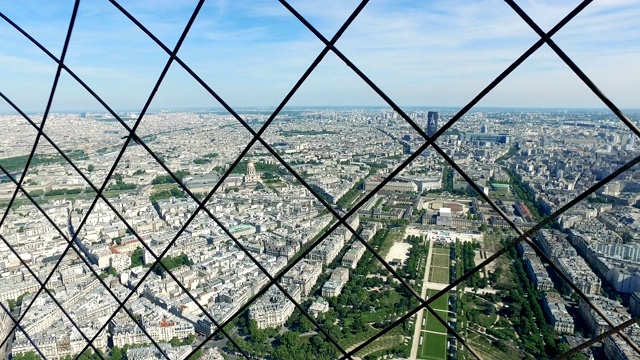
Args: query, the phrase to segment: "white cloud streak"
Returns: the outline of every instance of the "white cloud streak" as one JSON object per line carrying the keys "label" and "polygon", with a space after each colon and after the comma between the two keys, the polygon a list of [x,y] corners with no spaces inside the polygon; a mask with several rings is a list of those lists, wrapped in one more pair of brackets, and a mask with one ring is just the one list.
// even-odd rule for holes
{"label": "white cloud streak", "polygon": [[[438,1],[380,0],[370,2],[336,46],[401,105],[462,106],[539,38],[504,2],[498,0]],[[276,105],[324,46],[276,1],[207,1],[179,55],[233,106]],[[69,63],[107,98],[124,108],[140,106],[166,59],[167,55],[108,3],[83,1],[69,54]],[[620,107],[640,107],[637,102],[640,73],[634,70],[640,60],[640,3],[628,0],[595,1],[553,38]],[[489,106],[601,107],[554,52],[545,49],[528,60],[482,104]],[[331,54],[320,66],[292,101],[292,105],[379,105],[383,102]],[[172,48],[196,2],[163,1],[128,1],[121,3]],[[6,13],[37,33],[38,39],[55,48],[66,30],[70,4],[47,4],[48,15],[43,9],[33,15],[10,5]],[[299,1],[291,4],[329,39],[357,5],[357,1]],[[160,107],[213,106],[210,98],[178,70],[173,70],[154,105]],[[7,79],[19,79],[26,72],[46,71],[34,58],[34,49],[25,50],[20,37],[2,35],[0,39],[0,67],[11,69],[3,73]],[[517,2],[544,30],[549,29],[577,5],[577,1],[530,0]],[[69,107],[80,106],[69,96],[65,100]],[[117,89],[127,87],[126,96],[121,96]],[[26,66],[15,67],[22,60]],[[172,97],[172,91],[181,93]]]}

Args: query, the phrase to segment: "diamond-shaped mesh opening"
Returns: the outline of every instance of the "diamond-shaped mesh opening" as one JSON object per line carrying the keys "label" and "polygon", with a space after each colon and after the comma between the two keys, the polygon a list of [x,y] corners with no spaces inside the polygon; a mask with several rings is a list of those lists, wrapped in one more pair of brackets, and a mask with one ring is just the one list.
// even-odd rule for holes
{"label": "diamond-shaped mesh opening", "polygon": [[[202,16],[198,17],[181,50],[181,58],[234,109],[247,123],[253,130],[258,131],[323,47],[295,18],[289,15],[287,10],[278,3],[270,2],[249,5],[240,3],[219,4],[206,2],[202,9]],[[193,92],[189,101],[197,106],[210,107],[212,97]],[[341,15],[343,21],[357,4],[348,4],[349,11]],[[240,32],[233,28],[236,21],[245,24]],[[175,96],[172,92],[166,100],[172,101]],[[185,79],[177,79],[176,83],[183,85]],[[222,14],[234,14],[230,17],[220,16]],[[266,59],[262,54],[272,54]],[[263,99],[258,103],[251,99]],[[236,59],[229,63],[227,59]],[[228,42],[231,46],[221,44]],[[271,39],[282,40],[276,42]]]}
{"label": "diamond-shaped mesh opening", "polygon": [[[510,81],[530,83],[530,88],[545,89],[544,94],[558,103],[566,102],[571,94],[580,94],[580,98],[589,97],[593,103],[601,102],[551,50],[541,49],[512,73],[509,77],[450,129],[457,134],[455,143],[438,143],[487,196],[495,202],[510,220],[526,231],[627,162],[637,155],[635,136],[610,110],[570,110],[508,111],[491,109],[486,106],[499,98],[505,98],[504,90]],[[491,209],[483,205],[478,213],[488,221],[488,225],[505,225],[504,220]],[[470,190],[462,175],[454,171],[451,183],[454,189],[464,193]],[[562,82],[571,90],[552,88],[559,76],[570,76]],[[547,63],[550,69],[531,74],[540,63]],[[523,96],[525,92],[511,95],[515,101]],[[472,192],[468,194],[480,199],[480,194]],[[623,176],[632,176],[633,172],[628,172]],[[535,76],[537,81],[528,81]]]}
{"label": "diamond-shaped mesh opening", "polygon": [[[156,74],[161,71],[167,60],[167,55],[111,4],[99,3],[84,3],[79,6],[73,38],[69,45],[68,55],[65,64],[75,71],[94,91],[101,95],[109,106],[116,109],[140,109],[145,103],[148,96],[122,84],[132,80],[147,92],[151,91],[157,79]],[[89,103],[87,115],[94,111],[105,115],[103,108]],[[126,110],[118,114],[125,120],[135,120],[135,115]],[[120,81],[120,86],[104,80],[117,77]],[[179,26],[183,29],[189,16],[185,16]],[[98,47],[91,46],[96,41],[102,45]],[[120,49],[125,51],[130,55],[122,56]],[[174,46],[176,40],[172,40],[169,46]],[[104,118],[114,119],[108,115]],[[176,37],[181,31],[177,30]],[[94,59],[88,63],[87,59]],[[53,54],[58,56],[59,52]]]}
{"label": "diamond-shaped mesh opening", "polygon": [[[471,98],[537,39],[509,8],[497,6],[490,1],[475,1],[473,5],[436,3],[427,8],[416,3],[408,3],[399,8],[392,3],[370,3],[336,45],[346,61],[354,62],[360,70],[398,104],[409,105],[430,104],[450,107],[465,103]],[[363,92],[357,90],[357,82],[349,82],[335,92],[333,100],[335,104],[349,104],[350,97],[361,97],[357,103],[361,104],[380,105],[362,96]],[[409,115],[414,111],[421,111],[420,107],[402,106]],[[326,81],[335,81],[340,75],[328,75]],[[484,11],[490,6],[495,10],[488,17]],[[422,117],[419,123],[422,127],[427,117]]]}
{"label": "diamond-shaped mesh opening", "polygon": [[[221,354],[240,357],[349,358],[406,357],[421,359],[460,358],[567,357],[581,351],[595,357],[638,356],[638,299],[635,288],[638,214],[635,140],[637,113],[621,111],[552,39],[589,4],[557,9],[541,23],[547,34],[533,20],[548,10],[544,5],[507,3],[498,15],[533,31],[516,35],[518,41],[541,37],[463,108],[441,109],[439,115],[421,108],[401,108],[378,86],[378,82],[399,102],[393,74],[360,55],[364,43],[342,36],[367,3],[337,6],[341,21],[313,15],[320,5],[277,3],[265,7],[226,9],[222,5],[182,4],[165,9],[164,25],[138,5],[112,3],[80,5],[76,1],[66,34],[60,25],[52,35],[41,31],[61,22],[50,15],[67,14],[72,7],[56,8],[37,28],[26,13],[43,12],[42,8],[8,6],[1,15],[11,37],[1,41],[19,57],[31,57],[32,43],[52,60],[41,67],[30,61],[20,68],[41,99],[34,116],[23,112],[24,100],[10,92],[0,94],[12,115],[4,116],[0,152],[1,258],[2,346],[16,357],[77,358],[219,358]],[[489,125],[472,139],[460,139],[486,122],[494,129],[507,126],[493,114],[476,108],[500,93],[500,82],[511,79],[528,62],[545,65],[552,58],[565,76],[576,76],[609,110],[588,113],[598,124],[578,119],[564,127],[574,136],[547,139],[541,119],[525,118],[536,131],[520,133],[518,147],[490,146],[464,153],[485,140]],[[220,35],[211,32],[211,16],[235,11],[245,20],[277,19],[297,27],[285,48],[320,54],[260,65],[278,72],[286,61],[290,88],[251,88],[253,92],[277,95],[268,107],[236,110],[247,90],[243,81],[260,79],[261,86],[276,82],[257,71],[240,71],[254,60],[243,58],[233,72],[203,69],[200,41],[216,44]],[[347,112],[339,109],[301,110],[294,108],[332,78],[373,89],[368,100],[390,108]],[[124,42],[141,73],[136,78],[146,91],[103,87],[101,66],[122,76],[122,58],[108,48]],[[529,148],[552,149],[569,146],[561,156],[573,158],[594,154],[599,163],[552,162]],[[186,99],[220,109],[169,113],[149,109]],[[523,186],[552,171],[548,184],[577,181],[557,202],[544,199],[558,194],[541,183]],[[380,5],[366,9],[355,24],[366,25],[381,16],[407,17]],[[65,104],[81,100],[96,113],[64,115]],[[578,27],[609,10],[630,10],[619,4],[604,10],[601,4],[574,24]],[[89,68],[83,56],[97,36],[106,40]],[[479,8],[457,8],[431,10],[449,15],[477,17]],[[236,32],[238,45],[227,54],[244,54],[252,39]],[[107,29],[95,16],[103,13],[123,26]],[[243,77],[217,94],[219,78]],[[262,23],[270,37],[283,36],[275,23]],[[628,106],[616,85],[614,100]],[[353,90],[344,85],[327,100]],[[177,56],[186,38],[185,60]],[[355,25],[353,37],[361,40],[362,30]],[[397,44],[385,36],[380,47]],[[595,144],[573,140],[593,136]],[[154,54],[141,68],[143,54]],[[505,55],[494,66],[508,66]],[[525,73],[526,83],[541,84]],[[113,111],[135,105],[136,111]],[[175,87],[186,90],[174,99]],[[500,185],[505,178],[515,191]],[[13,57],[5,68],[17,68]],[[216,31],[228,25],[218,21]],[[529,164],[521,158],[534,155]]]}
{"label": "diamond-shaped mesh opening", "polygon": [[[358,239],[354,239],[344,228],[339,228],[309,253],[304,261],[304,267],[295,267],[283,277],[283,282],[298,284],[310,270],[315,268],[319,275],[315,285],[308,291],[306,304],[309,312],[319,320],[321,327],[331,334],[336,334],[339,344],[345,349],[354,347],[377,336],[380,331],[417,305],[417,301],[409,290],[375,257],[373,252],[367,249]],[[383,256],[387,256],[393,243],[401,239],[402,231],[386,231],[380,223],[363,223],[359,234],[370,247]],[[293,324],[304,329],[302,318]]]}
{"label": "diamond-shaped mesh opening", "polygon": [[[0,71],[3,78],[7,79],[18,74],[23,80],[25,84],[32,84],[33,88],[26,95],[19,95],[18,87],[7,87],[0,92],[2,97],[7,96],[14,103],[21,108],[29,107],[28,111],[33,112],[33,121],[39,125],[42,120],[42,115],[45,109],[56,67],[55,63],[49,62],[46,54],[37,51],[33,44],[24,41],[23,35],[15,31],[8,22],[3,21],[0,31],[6,34],[2,41],[2,49],[12,49],[3,54],[8,65]],[[59,55],[62,48],[72,6],[67,2],[62,6],[55,9],[44,10],[42,2],[38,3],[34,2],[24,7],[14,6],[3,8],[2,15],[20,23],[22,27],[35,37],[40,39],[47,48]],[[0,106],[1,111],[12,111],[12,106],[3,102]],[[34,21],[33,14],[38,14],[42,17],[41,21]],[[33,144],[33,140],[29,143]]]}
{"label": "diamond-shaped mesh opening", "polygon": [[[316,312],[311,315],[302,306],[310,304],[309,299],[303,302],[305,287],[291,283],[278,286],[271,286],[253,302],[248,306],[248,310],[243,312],[234,320],[239,332],[240,338],[239,345],[244,341],[253,342],[257,347],[249,347],[244,350],[254,351],[252,355],[282,357],[292,352],[303,358],[316,358],[320,359],[335,358],[343,354],[344,350],[339,350],[338,346],[339,332],[336,328],[327,330],[321,325],[323,320]],[[290,295],[285,295],[284,290]]]}

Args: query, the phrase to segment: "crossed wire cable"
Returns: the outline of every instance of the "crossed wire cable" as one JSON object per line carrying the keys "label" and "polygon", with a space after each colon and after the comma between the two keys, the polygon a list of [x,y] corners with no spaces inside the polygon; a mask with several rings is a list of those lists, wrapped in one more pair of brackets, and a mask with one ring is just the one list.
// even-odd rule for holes
{"label": "crossed wire cable", "polygon": [[[321,197],[316,194],[312,187],[308,185],[304,179],[291,168],[289,164],[285,161],[263,140],[258,136],[266,129],[276,116],[280,110],[301,84],[304,79],[312,71],[316,64],[314,61],[314,65],[310,68],[287,96],[283,102],[270,117],[257,134],[243,121],[237,116],[238,120],[254,134],[254,139],[258,139],[269,151],[274,156],[280,161],[282,165],[319,200],[339,221],[331,228],[327,231],[297,259],[300,260],[321,242],[327,236],[336,228],[341,225],[345,226],[381,263],[388,270],[401,282],[403,286],[411,292],[415,298],[422,302],[424,301],[397,273],[393,268],[389,265],[380,256],[345,220],[349,218],[348,214],[342,217]],[[243,152],[231,166],[218,182],[218,186],[228,176],[236,165],[244,156],[253,144],[250,142]],[[134,17],[129,14],[120,6],[116,5],[119,9],[148,34],[153,35],[141,25]],[[435,317],[451,331],[450,327],[435,311],[431,310]],[[298,262],[294,260],[289,266],[281,271],[279,275],[283,275]],[[313,318],[304,310],[299,307],[300,310],[317,326]],[[161,44],[158,39],[154,37],[155,42]],[[378,188],[383,188],[384,184],[378,185]],[[356,208],[351,212],[355,212],[359,206],[356,204]],[[270,285],[268,285],[262,290],[266,291]],[[249,300],[246,305],[250,304],[253,300]],[[207,201],[209,197],[206,197],[203,203]],[[331,45],[332,42],[328,42],[327,46]],[[392,177],[391,177],[384,182],[388,182]],[[217,189],[216,185],[212,193]],[[364,200],[359,204],[364,204]],[[263,292],[261,292],[254,297],[256,297]],[[112,3],[117,4],[113,0]],[[377,189],[372,192],[377,192]],[[461,342],[464,339],[460,338]],[[471,353],[474,350],[470,349]]]}
{"label": "crossed wire cable", "polygon": [[[541,46],[545,41],[551,45],[550,40],[550,36],[558,30],[568,22],[568,20],[574,16],[586,6],[590,1],[586,1],[579,5],[574,12],[573,12],[566,18],[565,18],[563,22],[559,23],[560,26],[556,26],[556,28],[543,36],[541,35],[543,41],[541,43],[540,41],[522,57],[521,57],[520,61],[517,61],[500,76],[489,86],[480,94],[475,99],[455,116],[445,127],[441,128],[439,132],[431,139],[428,138],[422,129],[418,126],[400,109],[393,103],[392,102],[385,94],[375,86],[375,84],[366,78],[357,68],[357,67],[348,61],[348,59],[339,53],[332,43],[328,43],[326,39],[323,38],[321,34],[314,29],[313,28],[305,19],[295,12],[295,10],[291,7],[284,1],[280,2],[288,9],[300,20],[317,36],[329,47],[330,46],[332,51],[335,53],[350,67],[364,80],[379,94],[395,109],[398,113],[400,113],[403,118],[415,129],[420,133],[420,135],[424,137],[427,141],[421,148],[427,149],[426,148],[427,146],[432,145],[433,145],[435,150],[437,151],[442,155],[444,155],[446,161],[450,163],[454,169],[459,172],[461,176],[467,180],[473,188],[477,191],[479,190],[477,187],[465,173],[450,159],[446,156],[446,154],[443,154],[442,150],[434,143],[435,139],[439,136],[450,126],[469,110],[473,105],[479,101],[481,97],[485,95],[500,81],[521,63],[527,57]],[[279,157],[277,153],[270,148],[270,146],[260,138],[261,133],[265,130],[268,125],[275,117],[280,110],[288,100],[291,96],[289,96],[281,104],[280,108],[275,111],[268,121],[260,130],[257,134],[255,132],[251,131],[254,135],[254,137],[247,147],[246,146],[245,150],[234,164],[230,167],[216,187],[213,191],[209,193],[209,196],[205,199],[199,207],[200,208],[193,213],[195,214],[201,208],[207,212],[209,212],[202,204],[205,204],[207,199],[212,195],[225,177],[226,177],[242,158],[250,148],[257,138],[263,145],[267,145],[265,147],[273,153],[278,159],[303,185],[307,185],[308,189],[313,195],[317,197],[320,202],[331,211],[332,209],[335,217],[336,216],[339,220],[329,231],[325,232],[326,235],[330,234],[333,229],[338,228],[336,227],[342,224],[346,226],[350,232],[351,231],[355,235],[357,239],[365,244],[366,247],[367,243],[360,238],[357,233],[355,233],[355,230],[350,227],[345,221],[349,216],[349,212],[348,214],[341,218],[333,208],[329,205],[323,201],[323,199],[316,194],[305,182],[300,176],[295,173],[285,161],[280,158]],[[168,48],[160,43],[155,36],[154,36],[147,30],[129,14],[114,1],[112,0],[110,1],[131,19],[144,31],[155,41],[166,51],[170,53],[171,58],[170,61],[173,60],[177,61],[180,65],[181,65],[197,80],[201,83],[201,86],[203,84],[202,80],[196,75],[176,56],[175,52],[178,52],[176,51],[172,52],[168,51]],[[146,150],[148,150],[153,157],[163,166],[174,179],[183,189],[184,191],[189,193],[188,189],[175,177],[175,175],[170,172],[159,159],[157,159],[155,155],[151,152],[150,151],[150,149],[146,148],[146,144],[137,137],[134,132],[136,127],[139,123],[142,117],[143,113],[142,112],[137,122],[135,127],[134,125],[134,129],[130,130],[130,134],[127,140],[127,142],[131,140],[132,138],[138,142],[142,145],[144,145]],[[397,167],[396,171],[386,178],[384,182],[378,186],[375,190],[369,194],[367,194],[372,196],[375,192],[381,188],[401,170],[408,165],[409,162],[415,158],[415,156],[408,158],[398,169]],[[605,102],[621,119],[625,124],[633,126],[620,111],[615,108],[611,102],[611,107],[609,102]],[[420,308],[421,309],[423,305],[425,307],[433,313],[436,317],[440,317],[427,306],[429,302],[433,301],[434,300],[440,295],[436,294],[436,296],[434,296],[430,299],[431,301],[425,301],[421,299],[420,299],[423,304]],[[495,206],[492,201],[485,196],[485,201],[487,201],[493,208],[494,206],[494,210],[497,209],[499,214],[509,222],[509,220],[500,210],[500,209]],[[354,207],[350,213],[355,213],[356,210],[364,203],[368,200],[368,198],[364,198],[355,206]],[[482,264],[482,266],[478,266],[466,274],[465,274],[467,277],[484,266],[489,262],[489,259]],[[207,86],[205,88],[220,102],[224,105],[226,105],[226,103],[222,102],[216,94]],[[234,111],[230,111],[234,117],[236,117],[245,127],[249,127],[244,122]],[[518,241],[522,240],[523,236],[523,234],[521,230],[517,229],[513,223],[509,223],[521,235],[519,239],[517,239]],[[112,170],[107,179],[105,182],[106,185],[106,183],[111,175],[111,174],[117,165],[119,161],[120,156],[116,161],[116,162],[113,166]],[[447,326],[449,331],[453,332],[454,335],[457,335],[457,333],[451,329],[450,329],[448,325],[445,321],[440,318],[441,319],[437,319],[442,322]],[[289,95],[293,95],[293,92],[301,85],[302,81],[299,81],[294,88],[289,94]],[[369,343],[377,338],[387,331],[382,330],[384,331],[378,334],[368,341]],[[409,287],[404,283],[400,277],[401,282],[403,282],[403,286],[406,286],[412,294],[416,295],[414,290]],[[61,61],[55,61],[59,63],[59,67],[65,68],[69,73],[71,71],[63,65]],[[290,268],[296,263],[303,258],[305,254],[301,255],[296,261],[294,261],[292,266],[288,267]],[[273,281],[272,283],[276,284],[277,286],[277,279],[280,277],[276,276],[276,279],[269,279]],[[368,249],[375,255],[373,256],[380,257],[378,256],[380,255],[376,256],[378,254],[372,249]],[[103,103],[100,99],[96,97],[95,93],[93,93],[90,89],[90,93],[95,97],[102,103]],[[382,264],[387,266],[389,265],[385,263],[383,259],[379,258],[378,260],[381,260]],[[56,60],[54,56],[52,56],[49,52],[44,49],[43,50],[48,53],[48,55]],[[464,275],[463,278],[458,279],[457,282],[458,283],[464,280],[465,279]],[[315,245],[319,244],[322,239],[322,238],[316,242],[312,245]],[[458,336],[459,340],[466,346],[463,339],[462,339]],[[510,1],[506,1],[514,8],[514,4]],[[180,232],[185,229],[188,224],[185,224],[182,228]],[[126,124],[116,117],[119,121],[120,122],[126,127]],[[600,182],[600,183],[596,185],[603,186],[605,182]],[[165,73],[168,66],[165,69],[165,70],[161,76],[161,80]],[[157,85],[152,94],[156,91],[160,81],[157,84]],[[78,80],[80,80],[73,73],[72,76]],[[266,292],[266,289],[272,284],[268,284],[264,289]],[[353,350],[355,351],[350,352],[351,354],[357,352],[358,349]],[[416,152],[412,155],[415,155],[421,152],[420,150]],[[309,72],[310,73],[312,69],[310,68],[307,72],[307,77]],[[99,192],[99,195],[95,198],[101,197],[101,192]],[[279,275],[286,273],[286,271],[282,271]],[[637,129],[635,129],[634,133],[638,134],[638,133]],[[179,234],[174,238],[174,241],[178,238]],[[596,86],[594,85],[589,87],[593,89]],[[304,311],[302,312],[306,314],[305,315],[309,317],[309,315]],[[173,244],[173,242],[171,242],[167,249]],[[584,82],[590,81],[586,77],[586,75],[583,76],[588,80]],[[85,88],[89,88],[82,83],[81,83]],[[391,326],[384,330],[390,329],[393,326]],[[124,147],[123,148],[123,152],[126,147],[126,143]],[[525,238],[525,242],[528,239],[530,243],[530,239]],[[367,346],[366,345],[366,344],[361,345],[361,347]],[[234,241],[238,241],[232,237],[234,236],[231,236]],[[247,303],[247,304],[251,304],[252,300]],[[472,349],[471,351],[472,353],[477,356],[473,351]],[[224,107],[228,109],[229,111],[228,105]],[[212,218],[213,218],[213,214],[209,214]],[[223,230],[227,230],[225,228],[221,226]],[[160,257],[161,259],[164,254],[161,254]],[[398,277],[397,274],[394,273],[394,276]],[[216,332],[221,329],[219,327],[216,331]],[[202,346],[206,341],[199,345]],[[104,188],[104,184],[101,190],[105,189]],[[559,213],[555,213],[553,214],[559,215]],[[575,71],[574,67],[570,66],[571,67]],[[192,197],[193,198],[192,194],[188,194]],[[88,213],[86,218],[85,216],[85,221],[88,216]],[[317,326],[318,328],[318,324],[313,324]],[[342,350],[339,346],[337,347],[341,350]],[[551,219],[551,216],[548,218],[547,219]],[[349,356],[347,355],[346,354],[345,358]],[[635,127],[631,129],[633,131]],[[482,192],[478,192],[481,194],[482,196]],[[228,235],[232,235],[229,232]],[[549,258],[545,260],[549,261]],[[142,281],[138,284],[140,284],[144,281]],[[239,314],[242,311],[238,311]],[[555,51],[558,52],[559,49]],[[528,232],[529,234],[533,232]],[[393,269],[391,269],[393,274]],[[194,352],[197,350],[195,348]],[[595,191],[595,188],[592,190]],[[33,41],[31,37],[30,40],[32,40]],[[312,65],[312,67],[316,67],[314,66]],[[610,181],[612,178],[608,180]],[[214,217],[214,221],[216,220]],[[122,155],[122,151],[121,154],[119,155]],[[197,199],[193,199],[196,200],[197,202]],[[259,264],[256,265],[260,266]],[[592,304],[589,305],[593,306]],[[5,20],[7,20],[6,17]],[[582,75],[581,78],[583,78]],[[602,95],[601,98],[603,98]],[[158,262],[158,260],[155,261]],[[456,285],[451,286],[452,287]],[[365,3],[367,2],[362,2]],[[220,225],[222,224],[217,224]],[[166,254],[166,249],[165,252]],[[289,269],[284,269],[287,270]],[[125,301],[126,303],[126,298]]]}
{"label": "crossed wire cable", "polygon": [[[154,258],[159,259],[155,253],[142,239],[115,207],[106,198],[102,193],[97,196],[99,196],[110,208],[142,245]],[[96,193],[99,191],[93,184],[57,145],[50,139],[46,133],[42,133],[45,138],[55,149],[74,169],[87,183]],[[217,325],[217,321],[196,301],[193,296],[166,266],[163,262],[158,263],[181,288],[197,305],[212,322]],[[71,71],[65,67],[67,71],[98,99],[126,128],[127,126],[112,109],[107,105]],[[59,61],[40,44],[36,41],[9,19],[0,13],[1,16],[38,46],[57,62]],[[0,93],[0,96],[18,112],[33,126],[38,130],[38,125],[33,122],[30,118],[9,99],[4,94]],[[123,304],[113,293],[110,289],[91,267],[74,246],[74,251],[80,256],[97,278],[116,300],[119,304]],[[155,340],[150,338],[146,330],[140,325],[135,317],[131,313],[125,306],[125,310],[147,337],[156,345]],[[47,215],[34,200],[30,198],[26,190],[21,188],[25,193],[31,202],[42,212]],[[222,328],[221,331],[236,348],[237,344]],[[3,169],[1,170],[13,181],[12,176]],[[139,143],[146,145],[136,136],[134,139]],[[158,347],[158,350],[166,357],[164,350]],[[65,239],[67,235],[58,230]],[[241,349],[240,351],[246,356],[249,356]],[[21,262],[26,266],[22,259],[18,257]],[[8,336],[3,343],[7,341]]]}
{"label": "crossed wire cable", "polygon": [[[195,197],[187,190],[183,183],[181,186],[198,204],[198,209],[192,213],[191,217],[183,225],[179,231],[160,257],[161,259],[172,245],[195,217],[200,209],[204,209],[209,215],[222,229],[236,243],[267,276],[272,282],[263,289],[265,292],[271,284],[275,284],[286,297],[291,301],[304,313],[306,312],[284,288],[274,280],[271,276],[253,256],[249,252],[244,250],[244,248],[240,243],[220,222],[215,216],[208,211],[204,206],[224,179],[224,176],[218,183],[215,189],[208,194],[202,202],[198,202]],[[364,0],[341,29],[335,36],[335,42],[350,23],[351,23],[366,4]],[[306,314],[318,329],[340,350],[342,349],[335,340],[322,328],[318,326],[314,319]],[[311,72],[313,68],[317,65],[328,50],[322,53],[318,57],[310,69],[306,72],[298,84],[298,88]],[[292,90],[287,98],[283,102],[280,108],[282,108],[293,94],[296,90]],[[227,176],[235,166],[242,158],[243,154],[227,171]],[[252,144],[250,143],[245,149],[244,154],[248,151]],[[192,351],[197,351],[206,341]],[[210,337],[214,336],[220,328],[219,327]],[[140,283],[145,280],[143,276]],[[257,294],[253,297],[257,297]]]}
{"label": "crossed wire cable", "polygon": [[[282,3],[286,5],[284,6],[288,5],[284,2]],[[325,43],[328,41],[324,40]],[[291,7],[287,7],[290,9],[291,9]],[[468,181],[469,181],[469,179],[465,179]],[[407,118],[406,116],[403,117]],[[420,130],[422,129],[417,128]],[[456,169],[459,171],[461,170]],[[332,49],[335,50],[335,49],[336,48]],[[356,68],[355,68],[356,70],[358,69]],[[425,136],[424,134],[423,136]],[[477,188],[476,190],[478,190]],[[543,255],[544,257],[544,254]]]}

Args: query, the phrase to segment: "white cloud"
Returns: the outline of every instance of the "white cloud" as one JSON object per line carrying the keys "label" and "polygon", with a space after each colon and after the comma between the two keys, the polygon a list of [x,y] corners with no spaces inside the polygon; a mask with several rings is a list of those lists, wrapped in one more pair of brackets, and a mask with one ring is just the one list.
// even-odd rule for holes
{"label": "white cloud", "polygon": [[[338,48],[400,104],[463,105],[539,38],[505,2],[497,0],[441,2],[435,1],[379,0],[370,2],[337,44]],[[207,1],[179,55],[218,92],[233,105],[258,105],[277,104],[322,49],[323,44],[276,1]],[[105,2],[82,2],[69,53],[69,64],[103,95],[123,106],[140,106],[166,59],[166,54],[112,6]],[[593,2],[553,38],[621,107],[637,107],[637,84],[640,79],[635,67],[640,61],[640,24],[640,6],[636,1],[614,0]],[[514,81],[506,81],[490,99],[491,105],[520,106],[547,104],[551,106],[583,106],[591,101],[580,91],[569,91],[576,87],[575,76],[549,49],[537,54],[514,73]],[[293,104],[307,105],[381,104],[340,61],[332,57],[321,64],[310,81],[293,100]],[[172,49],[196,2],[162,1],[128,1],[121,3]],[[60,48],[72,4],[68,2],[44,5],[27,2],[26,10],[44,6],[31,14],[11,5],[7,14],[34,32],[35,37],[55,49]],[[331,37],[357,5],[358,1],[314,1],[298,0],[290,3],[327,37]],[[21,72],[48,72],[34,47],[24,48],[21,35],[0,36],[0,67],[4,67],[7,78],[18,78]],[[529,0],[518,2],[543,29],[549,29],[574,8],[578,1]],[[172,77],[165,86],[194,96],[171,97],[168,93],[161,99],[171,107],[209,106],[213,101],[201,91],[190,88],[192,82]],[[557,89],[567,89],[551,97],[544,92],[552,78]],[[116,90],[123,85],[127,88],[126,96]]]}

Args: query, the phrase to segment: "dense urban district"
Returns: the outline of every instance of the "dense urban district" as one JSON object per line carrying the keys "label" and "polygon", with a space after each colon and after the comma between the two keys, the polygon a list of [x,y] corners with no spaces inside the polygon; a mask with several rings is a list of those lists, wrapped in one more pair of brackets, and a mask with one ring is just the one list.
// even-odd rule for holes
{"label": "dense urban district", "polygon": [[[357,350],[352,359],[473,359],[537,359],[552,358],[640,314],[640,173],[633,167],[545,225],[524,242],[511,246],[517,237],[509,222],[526,231],[638,155],[635,137],[617,117],[604,111],[478,109],[469,113],[438,137],[437,146],[471,178],[479,190],[496,204],[495,209],[433,148],[420,149],[426,140],[399,115],[383,108],[323,108],[284,110],[246,153],[241,153],[253,136],[238,120],[217,110],[147,113],[120,159],[120,152],[129,134],[121,122],[132,128],[138,114],[121,114],[120,120],[101,113],[50,114],[26,173],[24,168],[38,131],[20,115],[0,115],[0,203],[3,215],[0,221],[0,352],[11,359],[158,359],[238,359],[245,353],[256,359],[335,359],[344,355],[326,335],[347,351]],[[572,355],[571,359],[638,359],[632,344],[640,345],[640,327],[635,324]],[[445,125],[454,113],[414,109],[407,113],[430,137]],[[256,132],[268,120],[269,110],[247,109],[240,114]],[[390,180],[391,173],[416,152],[409,164]],[[162,161],[189,191],[185,191],[158,162]],[[419,309],[417,294],[427,301],[429,309]],[[340,224],[334,214],[351,216]],[[19,179],[28,196],[15,188]],[[310,189],[332,208],[327,209]],[[61,149],[73,166],[55,150]],[[104,197],[94,202],[98,189]],[[291,165],[288,170],[276,157]]]}

